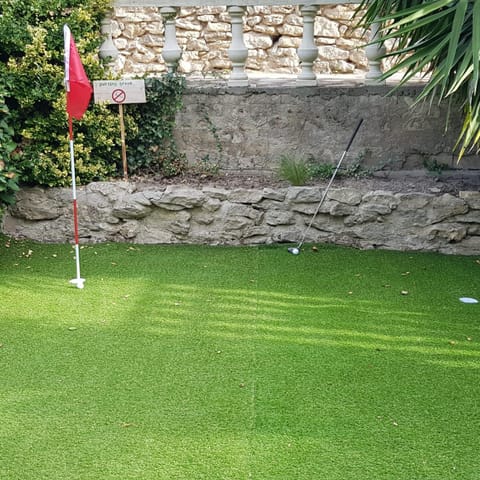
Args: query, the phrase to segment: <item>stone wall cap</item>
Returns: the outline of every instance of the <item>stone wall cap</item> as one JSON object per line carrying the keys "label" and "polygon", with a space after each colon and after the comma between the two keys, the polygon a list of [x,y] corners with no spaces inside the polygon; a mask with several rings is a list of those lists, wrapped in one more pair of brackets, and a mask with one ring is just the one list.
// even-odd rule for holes
{"label": "stone wall cap", "polygon": [[[114,0],[114,7],[189,7],[212,6],[258,6],[259,2],[255,0]],[[307,6],[314,5],[347,4],[357,4],[360,0],[289,0],[283,3],[276,0],[262,0],[261,6],[278,5],[303,5]]]}
{"label": "stone wall cap", "polygon": [[[391,86],[387,85],[360,85],[352,82],[351,85],[348,80],[339,84],[323,83],[319,80],[317,86],[299,86],[294,83],[288,84],[276,81],[269,81],[267,85],[259,85],[253,81],[251,85],[243,87],[229,87],[226,81],[212,83],[207,81],[203,85],[201,80],[195,81],[189,80],[186,86],[185,95],[194,94],[213,94],[218,95],[222,94],[241,95],[250,94],[279,95],[284,94],[302,96],[322,95],[328,98],[334,98],[340,95],[358,96],[369,95],[379,95],[383,96],[391,91]],[[396,96],[414,96],[419,94],[423,86],[414,84],[399,87],[396,91]]]}

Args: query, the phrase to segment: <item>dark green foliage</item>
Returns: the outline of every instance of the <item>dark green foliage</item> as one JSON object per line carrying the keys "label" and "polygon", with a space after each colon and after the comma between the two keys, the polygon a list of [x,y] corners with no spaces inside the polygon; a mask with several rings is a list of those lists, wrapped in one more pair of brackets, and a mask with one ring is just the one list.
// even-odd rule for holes
{"label": "dark green foliage", "polygon": [[458,140],[459,156],[470,150],[480,149],[480,0],[434,0],[430,1],[418,0],[362,0],[357,13],[361,18],[360,23],[367,28],[377,21],[381,26],[379,43],[394,40],[393,49],[385,56],[394,61],[393,66],[383,75],[384,80],[398,72],[403,74],[401,85],[417,74],[431,74],[425,87],[417,100],[428,98],[441,101],[446,99],[459,103],[464,112],[464,124]]}
{"label": "dark green foliage", "polygon": [[[69,153],[67,115],[65,109],[63,50],[63,26],[66,22],[71,29],[88,76],[92,80],[104,78],[105,73],[97,54],[101,39],[99,25],[111,3],[105,0],[30,0],[26,3],[13,0],[0,0],[1,9],[0,26],[0,77],[6,88],[5,100],[11,111],[10,124],[15,133],[14,139],[18,144],[15,156],[15,166],[22,176],[22,180],[28,183],[52,186],[69,185]],[[116,169],[112,159],[119,158],[119,126],[115,114],[107,107],[92,104],[82,120],[74,123],[75,141],[78,180],[82,183],[111,176]]]}
{"label": "dark green foliage", "polygon": [[13,204],[15,197],[15,192],[18,191],[18,175],[11,162],[11,155],[17,145],[13,140],[13,129],[9,123],[10,112],[7,106],[4,102],[4,93],[0,84],[0,213],[5,205]]}
{"label": "dark green foliage", "polygon": [[441,175],[443,172],[449,168],[447,164],[439,162],[435,159],[430,158],[426,158],[422,161],[424,166],[427,171],[437,175]]}
{"label": "dark green foliage", "polygon": [[335,166],[333,164],[325,163],[312,163],[310,166],[310,170],[312,178],[326,179],[330,179],[333,174],[335,170]]}
{"label": "dark green foliage", "polygon": [[[0,26],[0,79],[6,87],[6,102],[10,108],[9,129],[13,129],[18,146],[15,157],[15,166],[25,183],[49,186],[67,186],[70,182],[70,159],[67,118],[65,106],[63,51],[63,24],[68,23],[72,31],[89,80],[105,79],[111,76],[98,60],[98,50],[101,40],[99,26],[111,3],[106,0],[30,0],[27,7],[16,0],[0,0],[1,9]],[[160,79],[146,79],[147,104],[129,107],[125,115],[128,141],[128,156],[131,173],[160,173],[167,177],[176,176],[186,169],[185,156],[178,152],[173,135],[176,113],[181,106],[185,79],[174,74],[169,74]],[[118,113],[114,106],[99,105],[92,102],[82,120],[74,122],[74,132],[77,181],[81,183],[104,179],[118,174],[121,161]]]}
{"label": "dark green foliage", "polygon": [[132,126],[136,129],[132,132],[126,133],[129,137],[129,150],[128,159],[130,172],[135,173],[160,174],[166,177],[176,176],[184,172],[186,168],[185,156],[178,151],[174,136],[174,130],[176,114],[183,105],[183,94],[185,87],[185,78],[174,73],[169,73],[159,78],[149,78],[145,79],[147,103],[134,105],[129,108],[129,113],[132,118]]}

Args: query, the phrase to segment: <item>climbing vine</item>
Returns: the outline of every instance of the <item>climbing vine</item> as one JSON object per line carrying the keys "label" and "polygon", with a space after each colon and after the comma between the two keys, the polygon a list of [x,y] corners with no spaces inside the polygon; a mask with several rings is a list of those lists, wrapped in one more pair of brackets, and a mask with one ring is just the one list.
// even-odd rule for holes
{"label": "climbing vine", "polygon": [[140,174],[160,174],[165,177],[172,177],[183,173],[187,167],[185,155],[179,151],[174,135],[176,115],[183,105],[183,95],[185,88],[185,78],[172,72],[159,77],[145,79],[147,103],[134,105],[129,108],[129,114],[132,118],[134,126],[139,126],[129,134],[129,166],[130,172]]}

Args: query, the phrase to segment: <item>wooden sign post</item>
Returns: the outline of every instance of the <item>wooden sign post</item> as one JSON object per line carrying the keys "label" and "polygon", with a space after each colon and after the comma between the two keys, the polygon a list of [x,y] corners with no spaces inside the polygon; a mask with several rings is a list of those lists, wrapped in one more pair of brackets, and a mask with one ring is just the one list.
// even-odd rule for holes
{"label": "wooden sign post", "polygon": [[145,88],[144,80],[110,80],[106,81],[93,81],[94,93],[94,99],[95,103],[99,103],[118,104],[119,114],[123,170],[124,180],[128,180],[128,168],[127,159],[123,104],[128,103],[146,103]]}
{"label": "wooden sign post", "polygon": [[121,141],[122,163],[123,167],[123,171],[124,179],[127,180],[128,178],[128,166],[126,152],[126,148],[125,127],[124,122],[123,103],[118,103],[119,113],[120,125]]}

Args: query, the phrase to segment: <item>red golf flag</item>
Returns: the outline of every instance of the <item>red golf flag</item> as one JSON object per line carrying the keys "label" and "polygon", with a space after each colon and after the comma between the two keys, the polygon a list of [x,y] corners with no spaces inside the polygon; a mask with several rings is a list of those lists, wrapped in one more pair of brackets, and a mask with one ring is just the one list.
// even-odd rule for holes
{"label": "red golf flag", "polygon": [[77,49],[72,35],[68,26],[64,24],[64,44],[65,48],[64,52],[65,66],[65,84],[67,92],[67,113],[72,117],[76,119],[81,119],[88,107],[92,93],[92,86],[85,72]]}

